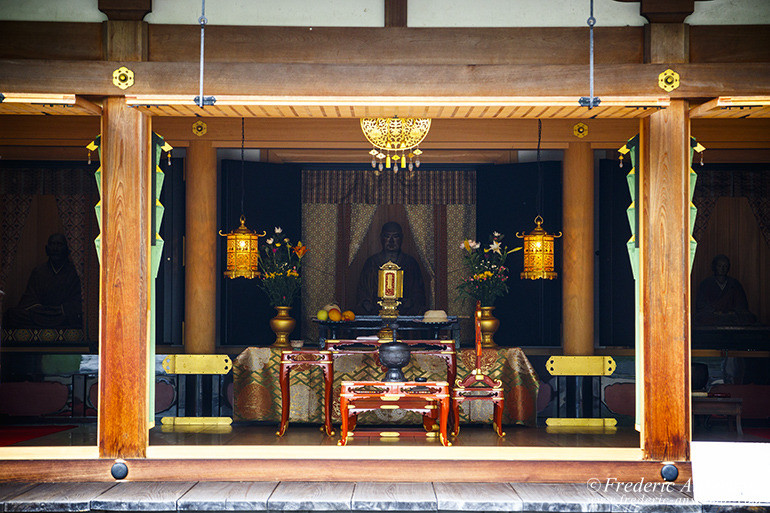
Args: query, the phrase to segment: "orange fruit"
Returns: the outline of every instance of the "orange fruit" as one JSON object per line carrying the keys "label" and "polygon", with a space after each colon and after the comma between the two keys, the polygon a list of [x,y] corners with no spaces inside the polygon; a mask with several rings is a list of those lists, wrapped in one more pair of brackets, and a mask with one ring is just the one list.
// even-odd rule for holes
{"label": "orange fruit", "polygon": [[342,320],[342,314],[340,310],[336,308],[333,308],[329,310],[328,315],[328,319],[331,321],[338,321]]}
{"label": "orange fruit", "polygon": [[351,310],[347,310],[343,312],[342,313],[342,320],[347,321],[351,321],[355,320],[355,314]]}

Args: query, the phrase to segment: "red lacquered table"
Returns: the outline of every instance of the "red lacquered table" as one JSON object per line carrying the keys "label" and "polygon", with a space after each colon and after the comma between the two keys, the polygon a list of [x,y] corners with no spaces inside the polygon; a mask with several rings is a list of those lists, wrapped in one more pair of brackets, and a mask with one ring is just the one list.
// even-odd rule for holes
{"label": "red lacquered table", "polygon": [[357,434],[364,436],[435,436],[434,426],[437,418],[439,422],[438,435],[443,446],[451,446],[447,433],[449,409],[449,387],[447,382],[388,382],[366,381],[357,382],[343,381],[341,385],[340,406],[342,420],[341,435],[338,445],[346,445],[348,436],[356,436],[354,432],[356,425],[357,415],[362,412],[380,409],[405,409],[423,414],[424,432],[412,431],[402,428],[385,432],[381,430],[361,431]]}
{"label": "red lacquered table", "polygon": [[290,410],[289,374],[294,367],[303,366],[320,366],[324,375],[324,428],[327,435],[332,436],[334,432],[331,422],[331,397],[333,378],[333,362],[332,353],[327,350],[287,350],[282,352],[280,366],[280,374],[279,378],[282,400],[281,422],[279,430],[276,434],[281,437],[287,428]]}

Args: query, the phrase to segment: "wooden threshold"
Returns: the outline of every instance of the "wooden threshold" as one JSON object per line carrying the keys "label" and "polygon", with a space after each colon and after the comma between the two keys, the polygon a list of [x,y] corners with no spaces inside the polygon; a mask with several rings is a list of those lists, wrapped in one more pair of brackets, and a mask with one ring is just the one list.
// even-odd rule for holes
{"label": "wooden threshold", "polygon": [[[336,447],[298,446],[292,447],[238,446],[220,447],[177,446],[148,448],[148,458],[123,460],[129,468],[128,481],[312,481],[321,478],[330,481],[360,481],[363,475],[368,481],[459,482],[586,482],[590,479],[663,482],[660,471],[665,463],[673,463],[680,472],[675,483],[684,483],[693,476],[690,462],[662,462],[641,460],[641,449],[568,449],[518,448],[505,450],[490,447],[488,451],[471,448],[467,451],[437,447],[435,451],[416,450],[412,448],[382,447],[380,452],[352,447]],[[0,460],[0,480],[48,482],[97,481],[113,481],[109,471],[115,460],[95,458],[74,458],[75,454],[95,453],[97,448],[75,451],[41,447],[17,452],[17,458]],[[7,448],[0,451],[0,457],[8,458]],[[74,457],[64,458],[65,453],[72,453]],[[34,454],[47,459],[33,459]],[[442,458],[433,455],[444,452]],[[415,457],[429,454],[429,458]]]}

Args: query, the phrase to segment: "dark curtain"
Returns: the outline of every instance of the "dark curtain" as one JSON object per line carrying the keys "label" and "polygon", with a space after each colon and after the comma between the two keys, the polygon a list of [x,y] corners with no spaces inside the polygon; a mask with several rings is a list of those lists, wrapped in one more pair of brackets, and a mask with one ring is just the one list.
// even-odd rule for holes
{"label": "dark curtain", "polygon": [[[221,165],[220,228],[224,234],[238,228],[242,201],[246,224],[250,229],[259,233],[266,231],[269,237],[276,227],[282,227],[284,235],[294,242],[301,238],[301,170],[300,166],[250,162],[245,163],[242,174],[240,161],[222,160]],[[220,345],[269,346],[275,341],[275,335],[269,327],[269,320],[276,315],[275,309],[270,306],[266,294],[258,289],[256,281],[242,278],[230,279],[224,277],[225,245],[224,240],[218,246],[218,265],[221,278],[219,293],[220,319],[219,334]],[[299,338],[302,331],[299,299],[292,310],[292,317],[298,322],[290,338]]]}
{"label": "dark curtain", "polygon": [[185,200],[184,159],[173,158],[169,167],[165,158],[161,160],[160,167],[165,175],[159,201],[165,208],[159,234],[164,241],[163,252],[156,282],[156,345],[183,344],[182,324],[184,319],[184,286],[183,245],[185,230]]}
{"label": "dark curtain", "polygon": [[[544,219],[543,228],[549,233],[560,232],[562,228],[562,162],[542,162],[540,173],[536,162],[505,165],[484,166],[477,168],[477,240],[483,244],[488,244],[489,235],[494,231],[505,234],[504,243],[510,249],[521,246],[522,241],[516,237],[516,232],[530,232],[535,226],[534,219],[539,213]],[[555,241],[555,268],[560,276],[554,280],[521,280],[519,274],[523,268],[522,251],[509,254],[507,265],[510,269],[509,293],[496,301],[494,315],[501,320],[500,327],[494,338],[497,344],[503,346],[561,346],[562,302],[561,266],[563,249],[560,238]]]}
{"label": "dark curtain", "polygon": [[598,271],[596,275],[598,313],[595,324],[600,346],[616,346],[635,347],[634,280],[626,243],[632,237],[626,210],[631,204],[631,198],[626,177],[629,167],[627,158],[625,168],[619,168],[617,160],[601,160],[599,164],[598,193],[596,200],[598,207],[596,227],[598,238]]}
{"label": "dark curtain", "polygon": [[693,168],[698,176],[693,197],[693,202],[698,209],[693,235],[696,240],[700,239],[708,224],[709,217],[714,208],[719,197],[747,197],[766,243],[770,244],[770,164],[708,164],[701,166],[695,164]]}

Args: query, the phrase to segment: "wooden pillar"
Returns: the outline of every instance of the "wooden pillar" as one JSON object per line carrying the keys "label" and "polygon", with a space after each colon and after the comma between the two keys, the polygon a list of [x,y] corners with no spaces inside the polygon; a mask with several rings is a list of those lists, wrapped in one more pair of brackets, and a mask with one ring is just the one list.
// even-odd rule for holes
{"label": "wooden pillar", "polygon": [[690,411],[690,296],[689,247],[689,151],[690,127],[687,101],[672,99],[669,107],[653,114],[642,122],[642,136],[641,217],[641,288],[643,311],[643,399],[644,413],[642,448],[646,458],[660,460],[688,460],[690,455],[691,420]]}
{"label": "wooden pillar", "polygon": [[185,181],[186,185],[186,205],[185,264],[185,319],[184,342],[185,352],[193,354],[214,354],[216,346],[216,286],[217,280],[216,263],[217,231],[217,174],[216,151],[209,141],[192,140],[187,150]]}
{"label": "wooden pillar", "polygon": [[385,27],[407,27],[407,8],[408,0],[385,0]]}
{"label": "wooden pillar", "polygon": [[151,273],[150,264],[150,225],[151,169],[150,150],[151,132],[150,119],[137,109],[127,107],[125,99],[109,97],[104,102],[102,120],[102,233],[100,279],[100,301],[98,443],[100,456],[110,458],[144,457],[148,440],[148,386],[147,375]]}
{"label": "wooden pillar", "polygon": [[564,355],[579,356],[589,356],[594,354],[594,162],[593,153],[590,143],[582,142],[571,142],[564,154],[563,187],[563,301],[563,345]]}

